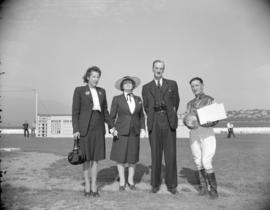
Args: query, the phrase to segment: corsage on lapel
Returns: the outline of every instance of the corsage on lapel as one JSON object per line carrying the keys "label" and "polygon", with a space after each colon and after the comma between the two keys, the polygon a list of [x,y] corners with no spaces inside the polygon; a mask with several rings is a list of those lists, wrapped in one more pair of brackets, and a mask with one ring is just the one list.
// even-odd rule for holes
{"label": "corsage on lapel", "polygon": [[99,89],[98,93],[101,97],[102,93]]}
{"label": "corsage on lapel", "polygon": [[168,89],[168,92],[172,92],[172,90],[170,89]]}
{"label": "corsage on lapel", "polygon": [[142,104],[142,102],[140,98],[137,98],[136,100],[138,104]]}
{"label": "corsage on lapel", "polygon": [[90,91],[86,91],[85,94],[85,95],[89,96],[87,95],[90,95]]}

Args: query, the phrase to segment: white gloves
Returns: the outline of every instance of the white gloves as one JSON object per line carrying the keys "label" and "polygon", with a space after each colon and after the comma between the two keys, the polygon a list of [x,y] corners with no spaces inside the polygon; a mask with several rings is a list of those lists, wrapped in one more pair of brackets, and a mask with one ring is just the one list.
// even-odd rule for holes
{"label": "white gloves", "polygon": [[141,129],[140,132],[140,138],[145,138],[146,137],[146,133],[145,129]]}

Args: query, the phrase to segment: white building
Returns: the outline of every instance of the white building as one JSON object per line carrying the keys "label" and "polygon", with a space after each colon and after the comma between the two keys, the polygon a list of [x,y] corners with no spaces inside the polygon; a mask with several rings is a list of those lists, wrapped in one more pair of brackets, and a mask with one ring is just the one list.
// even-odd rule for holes
{"label": "white building", "polygon": [[[71,115],[49,114],[51,115],[38,115],[36,134],[37,137],[68,137],[72,138],[73,134],[72,119]],[[270,127],[238,127],[233,129],[236,134],[270,134]],[[178,119],[179,119],[178,123],[177,136],[179,138],[187,138],[189,135],[189,130],[184,126],[182,121],[183,115],[178,115]],[[1,134],[23,134],[23,128],[0,128]],[[216,134],[227,134],[227,128],[225,127],[223,128],[213,128]],[[106,137],[113,137],[106,131]],[[29,131],[30,133],[30,128]],[[107,129],[107,125],[106,128]]]}
{"label": "white building", "polygon": [[55,115],[51,114],[53,115],[38,115],[37,121],[37,125],[36,136],[39,137],[72,137],[73,130],[72,129],[72,120],[71,115]]}
{"label": "white building", "polygon": [[[72,119],[71,115],[59,115],[51,114],[49,115],[38,115],[36,135],[38,137],[73,137]],[[177,130],[177,137],[188,137],[188,129],[185,127],[183,125],[181,116],[179,116],[179,126]],[[111,137],[111,135],[107,131],[106,133],[106,137]],[[106,130],[108,129],[106,125]]]}

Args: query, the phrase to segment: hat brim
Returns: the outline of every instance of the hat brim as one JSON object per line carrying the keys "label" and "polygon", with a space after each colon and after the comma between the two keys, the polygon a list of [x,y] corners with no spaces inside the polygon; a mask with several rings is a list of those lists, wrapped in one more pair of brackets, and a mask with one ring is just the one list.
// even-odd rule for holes
{"label": "hat brim", "polygon": [[121,88],[121,83],[125,80],[132,80],[134,82],[135,86],[134,85],[133,89],[137,88],[140,84],[141,82],[139,78],[137,77],[125,76],[125,77],[118,79],[115,84],[115,88],[121,91],[122,91]]}

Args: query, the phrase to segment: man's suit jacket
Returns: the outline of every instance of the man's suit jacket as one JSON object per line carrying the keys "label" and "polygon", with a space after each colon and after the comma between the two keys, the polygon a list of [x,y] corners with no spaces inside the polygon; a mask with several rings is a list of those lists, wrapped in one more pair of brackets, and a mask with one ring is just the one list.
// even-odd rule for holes
{"label": "man's suit jacket", "polygon": [[112,101],[110,115],[112,119],[115,124],[115,127],[118,132],[118,135],[128,135],[130,130],[131,121],[133,120],[133,124],[135,129],[135,132],[138,136],[140,133],[140,129],[145,129],[145,120],[142,101],[140,97],[133,95],[135,103],[135,109],[133,113],[131,113],[126,99],[124,94],[120,94],[122,95],[115,96]]}
{"label": "man's suit jacket", "polygon": [[[176,129],[178,125],[178,121],[177,112],[179,105],[180,100],[179,96],[177,83],[175,81],[166,79],[163,78],[163,82],[161,90],[162,90],[162,99],[166,105],[167,111],[166,111],[169,122],[171,129]],[[147,115],[147,122],[148,130],[151,131],[153,126],[154,117],[155,97],[155,92],[156,84],[154,80],[152,80],[152,81],[144,85],[142,91],[142,95],[144,104],[144,108]]]}
{"label": "man's suit jacket", "polygon": [[[86,136],[88,130],[92,112],[93,104],[93,100],[92,95],[90,89],[88,85],[84,86],[81,86],[76,88],[74,92],[73,98],[72,113],[72,117],[73,133],[77,132],[79,131],[81,136]],[[107,104],[106,93],[104,89],[99,87],[96,87],[97,93],[98,95],[101,108],[101,112],[104,122],[106,122],[109,126],[110,129],[113,125],[113,123],[109,115],[108,109],[107,108]],[[104,135],[106,131],[105,128],[105,124],[104,126]]]}

